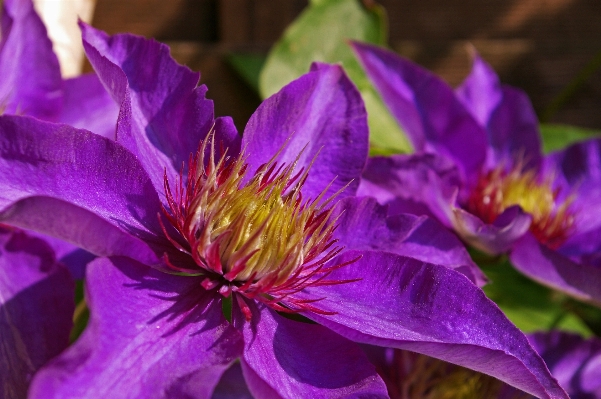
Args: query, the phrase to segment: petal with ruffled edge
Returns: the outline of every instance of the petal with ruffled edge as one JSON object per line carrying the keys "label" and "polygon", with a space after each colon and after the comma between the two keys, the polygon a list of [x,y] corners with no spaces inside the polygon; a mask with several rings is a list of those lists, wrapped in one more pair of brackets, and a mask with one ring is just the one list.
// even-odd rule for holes
{"label": "petal with ruffled edge", "polygon": [[541,283],[567,293],[580,299],[594,301],[601,307],[601,268],[587,264],[579,264],[540,243],[532,234],[528,233],[515,243],[510,254],[510,260],[514,267],[524,274]]}
{"label": "petal with ruffled edge", "polygon": [[418,216],[407,214],[388,216],[386,207],[378,204],[373,198],[360,198],[352,197],[341,200],[336,206],[332,218],[336,218],[337,228],[334,233],[340,244],[348,249],[363,250],[378,250],[392,252],[431,263],[439,264],[455,270],[463,274],[478,286],[484,285],[487,280],[485,276],[472,260],[469,254],[459,239],[445,227],[435,220],[426,216]]}
{"label": "petal with ruffled edge", "polygon": [[74,308],[73,294],[74,285],[68,271],[56,262],[52,249],[40,238],[32,237],[21,231],[0,227],[0,395],[4,398],[24,398],[33,374],[48,361],[59,354],[68,346]]}
{"label": "petal with ruffled edge", "polygon": [[561,188],[558,199],[560,202],[571,196],[573,200],[571,207],[574,212],[574,225],[565,244],[559,248],[559,252],[580,262],[601,266],[601,214],[601,139],[595,139],[572,145],[565,149],[550,154],[544,161],[543,175],[555,177],[556,188]]}
{"label": "petal with ruffled edge", "polygon": [[250,303],[249,307],[253,316],[249,323],[235,306],[232,318],[235,326],[243,333],[245,344],[242,367],[249,389],[257,397],[310,398],[353,397],[387,397],[385,385],[358,345],[319,325],[290,320],[279,315],[274,311],[264,306]]}
{"label": "petal with ruffled edge", "polygon": [[88,130],[100,135],[114,140],[116,135],[116,128],[119,108],[115,102],[105,89],[96,75],[92,74],[87,74],[71,79],[64,80],[64,91],[62,112],[56,122],[68,124],[74,127]]}
{"label": "petal with ruffled edge", "polygon": [[252,172],[265,163],[281,149],[277,161],[291,164],[302,151],[298,164],[298,170],[306,167],[314,160],[308,179],[303,187],[304,198],[315,198],[325,189],[328,184],[333,183],[328,191],[329,195],[348,185],[342,196],[352,195],[355,191],[368,154],[368,132],[366,111],[359,92],[339,65],[314,64],[309,72],[286,86],[276,94],[265,100],[251,117],[245,129],[242,140]]}
{"label": "petal with ruffled edge", "polygon": [[306,289],[307,298],[325,298],[312,304],[322,311],[337,313],[330,316],[307,312],[303,314],[353,341],[415,351],[488,374],[520,389],[542,398],[567,398],[566,394],[549,372],[544,363],[530,345],[527,339],[504,315],[501,310],[464,276],[443,266],[430,264],[388,253],[351,251],[341,257],[338,262],[348,261],[362,255],[361,259],[335,271],[328,278],[333,280],[362,279],[353,283],[320,287],[311,287]]}
{"label": "petal with ruffled edge", "polygon": [[[98,255],[131,255],[143,261],[151,262],[152,255],[147,249],[143,258],[138,257],[147,245],[138,238],[158,243],[165,242],[158,221],[158,214],[161,210],[158,198],[147,175],[136,158],[118,143],[83,130],[77,130],[68,126],[42,122],[32,118],[6,115],[0,117],[0,168],[4,171],[0,176],[0,219],[30,229],[67,240]],[[125,252],[110,252],[116,248],[122,248]]]}
{"label": "petal with ruffled edge", "polygon": [[529,336],[529,340],[537,351],[544,359],[552,373],[569,394],[572,399],[601,399],[601,339],[594,337],[585,339],[577,335],[558,331],[553,331],[546,333],[536,333]]}
{"label": "petal with ruffled edge", "polygon": [[183,163],[187,162],[191,153],[195,153],[200,143],[213,128],[215,132],[216,147],[226,146],[229,155],[237,155],[239,148],[239,139],[231,118],[224,118],[218,122],[214,119],[213,102],[205,98],[207,89],[204,85],[197,87],[200,75],[177,63],[169,54],[169,49],[165,44],[128,34],[110,36],[80,22],[85,52],[101,81],[120,107],[117,129],[117,141],[137,155],[158,190],[162,188],[165,168],[170,181],[174,181]]}
{"label": "petal with ruffled edge", "polygon": [[33,8],[33,3],[28,0],[5,0],[3,4],[3,13],[1,21],[2,29],[2,41],[0,45],[0,98],[0,111],[11,114],[24,114],[47,120],[55,120],[60,111],[62,103],[62,82],[58,60],[52,49],[52,44],[42,21]]}
{"label": "petal with ruffled edge", "polygon": [[387,50],[370,45],[354,42],[352,46],[368,76],[377,88],[385,103],[411,140],[416,152],[431,151],[449,156],[462,167],[462,171],[468,177],[479,171],[485,160],[487,150],[486,133],[476,120],[458,99],[452,89],[442,80],[427,70]]}
{"label": "petal with ruffled edge", "polygon": [[88,326],[77,342],[38,373],[32,383],[30,398],[43,397],[80,398],[84,397],[145,398],[180,397],[209,398],[221,375],[242,351],[243,345],[242,336],[223,318],[220,300],[201,288],[198,279],[168,275],[126,258],[99,258],[88,266],[86,278],[86,299],[91,315]]}

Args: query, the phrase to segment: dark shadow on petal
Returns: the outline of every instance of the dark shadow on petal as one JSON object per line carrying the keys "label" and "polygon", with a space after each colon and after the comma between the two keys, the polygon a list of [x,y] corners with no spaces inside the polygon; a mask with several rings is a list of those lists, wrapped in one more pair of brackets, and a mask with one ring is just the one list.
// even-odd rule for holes
{"label": "dark shadow on petal", "polygon": [[318,324],[301,323],[290,320],[283,322],[280,318],[273,340],[273,352],[280,366],[290,377],[302,383],[323,389],[336,389],[353,385],[369,378],[373,371],[359,346]]}
{"label": "dark shadow on petal", "polygon": [[[69,343],[69,333],[71,329],[74,306],[73,295],[73,282],[68,271],[61,267],[46,278],[20,292],[0,307],[0,396],[4,398],[24,398],[34,373],[48,361],[66,349]],[[49,271],[56,264],[43,261],[40,270]],[[36,247],[30,247],[30,253],[36,257]]]}
{"label": "dark shadow on petal", "polygon": [[85,275],[85,269],[87,264],[97,257],[86,250],[81,249],[77,249],[73,251],[68,253],[59,259],[60,262],[67,266],[73,276],[77,280],[83,280]]}
{"label": "dark shadow on petal", "polygon": [[239,362],[236,362],[223,374],[220,381],[216,387],[211,398],[214,399],[252,399],[253,397],[248,388],[245,381],[240,364]]}
{"label": "dark shadow on petal", "polygon": [[214,329],[220,325],[220,317],[211,317],[210,312],[221,312],[221,304],[219,299],[213,291],[207,291],[200,286],[201,277],[179,276],[172,275],[158,271],[147,266],[138,268],[124,268],[117,266],[129,279],[137,281],[135,283],[125,284],[125,287],[139,291],[141,290],[148,291],[148,297],[157,298],[170,303],[169,307],[147,321],[148,325],[156,323],[161,320],[167,320],[170,324],[170,329],[160,336],[164,338],[174,334],[190,324],[202,323],[201,327],[190,335],[196,335],[208,330]]}

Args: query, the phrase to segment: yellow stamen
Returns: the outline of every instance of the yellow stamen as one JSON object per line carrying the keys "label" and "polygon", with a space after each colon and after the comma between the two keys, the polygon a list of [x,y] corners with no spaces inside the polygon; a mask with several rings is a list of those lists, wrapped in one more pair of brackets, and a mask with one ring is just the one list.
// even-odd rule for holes
{"label": "yellow stamen", "polygon": [[[185,196],[190,199],[182,207],[181,215],[172,215],[177,224],[176,228],[190,244],[191,255],[210,270],[222,273],[226,279],[239,282],[265,280],[273,287],[283,283],[301,267],[324,256],[334,242],[331,237],[335,227],[335,221],[330,220],[331,211],[324,208],[332,199],[321,202],[327,189],[315,200],[303,202],[300,189],[310,167],[295,176],[294,171],[298,158],[290,165],[278,167],[276,163],[277,154],[253,176],[249,176],[243,154],[229,164],[225,155],[217,163],[214,157],[213,139],[205,141],[196,158],[192,163]],[[209,159],[205,159],[206,145],[210,140]],[[217,257],[210,255],[216,250]]]}
{"label": "yellow stamen", "polygon": [[[391,399],[468,399],[497,398],[503,387],[503,382],[487,375],[423,355],[406,351],[394,350],[392,361],[386,370],[378,370],[387,385]],[[515,390],[512,394],[511,399],[520,399],[530,397],[525,393]]]}
{"label": "yellow stamen", "polygon": [[508,171],[502,166],[482,175],[468,201],[467,207],[469,211],[477,215],[488,223],[493,223],[497,216],[511,206],[518,205],[526,212],[532,216],[531,231],[540,241],[553,248],[557,247],[565,241],[574,221],[571,205],[574,197],[569,197],[562,201],[558,200],[558,190],[553,188],[553,179],[552,175],[542,180],[535,170],[525,168],[523,162],[518,162],[514,168]]}

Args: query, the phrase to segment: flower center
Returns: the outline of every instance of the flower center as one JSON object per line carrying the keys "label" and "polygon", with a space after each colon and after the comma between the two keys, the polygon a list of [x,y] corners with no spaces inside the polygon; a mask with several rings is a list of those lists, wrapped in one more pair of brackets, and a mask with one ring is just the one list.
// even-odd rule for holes
{"label": "flower center", "polygon": [[560,191],[553,188],[553,179],[549,177],[543,180],[535,170],[525,170],[522,162],[518,163],[514,168],[508,171],[501,166],[481,175],[475,188],[471,193],[467,203],[467,210],[478,216],[486,223],[493,223],[497,217],[510,206],[517,205],[532,216],[532,222],[530,230],[537,239],[551,248],[556,249],[566,241],[573,227],[574,215],[571,206],[574,198],[570,197],[562,201],[558,200]]}
{"label": "flower center", "polygon": [[195,262],[177,263],[165,255],[166,264],[177,274],[203,277],[201,284],[207,290],[215,289],[226,298],[233,292],[265,303],[277,310],[292,312],[304,310],[315,310],[306,299],[296,299],[294,294],[311,285],[338,284],[347,281],[331,281],[326,279],[331,272],[344,265],[329,262],[344,249],[336,244],[337,240],[333,238],[336,220],[332,220],[332,210],[328,208],[335,196],[325,199],[325,191],[314,200],[302,200],[301,189],[308,176],[309,167],[295,174],[294,170],[298,159],[290,165],[278,165],[276,161],[277,154],[253,175],[249,174],[244,154],[234,160],[223,155],[217,162],[215,158],[214,143],[211,139],[204,142],[195,156],[190,158],[187,177],[181,173],[173,193],[165,177],[166,206],[163,212],[170,225],[162,224],[165,235],[178,250],[190,256]]}

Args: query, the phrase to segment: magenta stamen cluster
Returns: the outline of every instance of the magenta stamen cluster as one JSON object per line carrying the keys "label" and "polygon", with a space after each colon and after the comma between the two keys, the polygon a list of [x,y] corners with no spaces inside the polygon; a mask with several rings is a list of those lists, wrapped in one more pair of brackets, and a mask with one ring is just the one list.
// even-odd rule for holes
{"label": "magenta stamen cluster", "polygon": [[242,311],[250,319],[250,312],[244,298],[261,301],[276,310],[286,312],[312,311],[323,314],[329,314],[310,305],[321,298],[302,299],[294,296],[307,287],[347,283],[355,280],[332,280],[327,277],[335,270],[352,262],[337,263],[333,260],[343,249],[333,237],[336,222],[329,207],[335,195],[324,201],[325,191],[314,200],[302,201],[301,189],[308,176],[308,169],[294,174],[295,162],[289,165],[278,165],[274,157],[250,176],[243,156],[233,160],[225,155],[216,162],[212,139],[208,149],[206,139],[195,155],[190,157],[187,176],[181,172],[173,193],[166,176],[164,182],[167,204],[162,210],[169,226],[160,221],[166,237],[181,252],[190,256],[194,262],[174,262],[165,254],[165,262],[176,274],[202,276],[201,285],[205,290],[215,290],[225,297],[238,293],[235,298]]}

